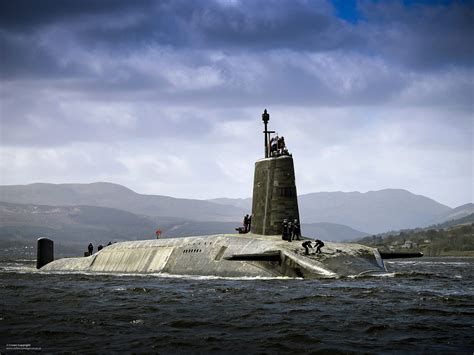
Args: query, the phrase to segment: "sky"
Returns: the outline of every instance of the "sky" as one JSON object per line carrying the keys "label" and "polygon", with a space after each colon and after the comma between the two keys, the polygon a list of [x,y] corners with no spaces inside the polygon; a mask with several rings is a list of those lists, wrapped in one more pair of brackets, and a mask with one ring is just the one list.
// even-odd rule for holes
{"label": "sky", "polygon": [[203,199],[220,197],[251,198],[254,164],[264,153],[261,115],[265,107],[270,114],[269,128],[283,135],[294,160],[298,194],[323,191],[364,191],[398,188],[421,194],[453,207],[473,201],[474,1],[425,1],[187,0],[157,1],[87,0],[0,0],[0,185],[39,183],[84,183],[104,181],[122,184],[140,193]]}

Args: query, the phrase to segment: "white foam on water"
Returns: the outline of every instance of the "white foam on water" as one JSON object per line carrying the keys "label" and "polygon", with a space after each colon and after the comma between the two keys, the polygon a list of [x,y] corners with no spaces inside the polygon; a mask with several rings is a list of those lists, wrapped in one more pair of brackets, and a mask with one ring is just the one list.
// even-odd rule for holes
{"label": "white foam on water", "polygon": [[234,277],[229,277],[209,275],[203,276],[205,275],[178,275],[163,273],[156,274],[148,274],[151,276],[162,278],[176,278],[180,279],[201,280],[282,280],[303,279],[301,278],[286,277],[280,276],[276,277],[266,277],[258,276],[252,277],[248,276]]}
{"label": "white foam on water", "polygon": [[272,277],[264,277],[260,276],[250,277],[245,276],[237,277],[214,276],[212,275],[182,275],[163,273],[113,273],[97,272],[75,271],[50,271],[44,272],[40,270],[33,269],[34,272],[45,274],[68,275],[77,275],[98,276],[127,277],[134,277],[149,278],[153,277],[158,278],[179,279],[198,280],[268,280],[291,280],[302,279],[304,278],[278,276]]}
{"label": "white foam on water", "polygon": [[0,265],[0,273],[7,273],[11,272],[16,273],[33,273],[37,271],[36,267],[34,266],[28,266],[22,263],[7,263]]}
{"label": "white foam on water", "polygon": [[369,277],[378,278],[392,278],[396,276],[396,273],[390,273],[386,272],[388,273],[363,273],[355,275],[348,275],[347,277],[352,279],[365,278]]}
{"label": "white foam on water", "polygon": [[458,262],[451,261],[453,262],[447,261],[408,261],[404,260],[406,261],[385,261],[385,263],[394,264],[418,265],[437,265],[458,266],[464,266],[472,264],[473,263],[465,262],[456,261]]}

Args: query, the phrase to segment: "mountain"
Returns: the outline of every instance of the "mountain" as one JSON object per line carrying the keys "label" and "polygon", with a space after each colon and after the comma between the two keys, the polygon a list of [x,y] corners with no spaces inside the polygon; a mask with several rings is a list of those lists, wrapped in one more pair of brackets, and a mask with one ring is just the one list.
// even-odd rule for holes
{"label": "mountain", "polygon": [[[240,208],[244,210],[251,211],[252,209],[252,198],[244,198],[246,199],[240,198],[217,198],[213,199],[205,200],[207,201],[218,204],[223,205],[227,205],[234,206]],[[251,212],[246,212],[249,213]]]}
{"label": "mountain", "polygon": [[201,236],[211,235],[216,234],[221,234],[236,233],[235,228],[239,227],[239,223],[231,222],[206,222],[186,221],[175,225],[169,228],[164,231],[164,236],[169,237]]}
{"label": "mountain", "polygon": [[[129,212],[100,207],[86,206],[61,206],[25,205],[0,202],[0,257],[8,257],[10,250],[30,251],[34,249],[38,237],[45,236],[55,241],[55,252],[61,256],[76,256],[81,254],[90,241],[96,246],[100,244],[116,241],[153,239],[155,228],[161,228],[164,237],[180,237],[194,235],[208,235],[234,232],[237,223],[231,222],[207,222],[185,221],[172,218],[155,218],[135,215]],[[348,227],[321,223],[313,225],[303,225],[302,229],[305,235],[326,240],[339,240],[359,237],[364,234]]]}
{"label": "mountain", "polygon": [[399,251],[403,252],[410,251],[422,251],[425,256],[436,256],[441,255],[448,256],[474,256],[474,240],[473,235],[474,217],[474,213],[453,220],[448,221],[441,224],[431,225],[425,228],[407,229],[396,231],[387,232],[382,234],[368,236],[356,241],[358,243],[388,251]]}
{"label": "mountain", "polygon": [[[372,191],[364,193],[356,192],[322,192],[298,195],[298,201],[301,221],[305,223],[320,223],[325,222],[349,226],[355,229],[375,233],[406,228],[412,228],[429,225],[441,218],[446,218],[452,213],[453,209],[424,196],[412,194],[408,191],[399,189],[386,189],[378,191]],[[209,200],[209,201],[236,206],[249,210],[252,203],[251,199],[222,199]],[[467,208],[473,205],[468,203]],[[456,213],[466,213],[460,211]]]}
{"label": "mountain", "polygon": [[474,224],[474,213],[471,213],[471,214],[461,217],[457,219],[452,219],[439,224],[437,224],[427,227],[428,228],[442,229],[460,225],[470,224]]}
{"label": "mountain", "polygon": [[[347,226],[330,223],[315,223],[311,224],[302,224],[302,235],[312,238],[316,238],[333,241],[345,241],[354,240],[368,235],[368,233],[361,232],[353,229]],[[234,223],[230,222],[196,222],[191,221],[178,224],[170,229],[166,230],[166,236],[177,237],[195,235],[207,235],[223,233],[233,233],[238,226]]]}
{"label": "mountain", "polygon": [[303,235],[316,239],[328,240],[337,242],[346,241],[350,241],[358,239],[368,235],[368,233],[365,233],[344,225],[331,223],[311,223],[307,224],[303,223],[301,227]]}
{"label": "mountain", "polygon": [[[145,239],[155,238],[154,232],[158,227],[163,231],[163,237],[179,237],[195,235],[208,235],[235,232],[235,228],[240,224],[236,222],[203,222],[179,219],[172,217],[153,217],[138,215],[125,211],[110,208],[91,206],[56,206],[25,204],[14,204],[6,202],[0,202],[0,247],[6,247],[14,242],[32,245],[39,236],[46,236],[56,241],[67,245],[74,244],[82,248],[90,242],[96,245],[115,241]],[[305,236],[337,241],[358,238],[367,234],[351,229],[350,227],[327,223],[318,224],[302,224],[302,230]]]}
{"label": "mountain", "polygon": [[434,223],[441,223],[454,220],[457,220],[470,215],[474,213],[474,204],[472,203],[468,203],[455,208],[448,211],[439,216],[438,217],[437,219],[432,222]]}
{"label": "mountain", "polygon": [[[14,203],[59,206],[92,206],[119,209],[139,215],[154,217],[173,217],[181,220],[201,222],[227,222],[240,223],[243,216],[251,211],[251,198],[237,199],[222,198],[210,200],[181,199],[164,196],[139,194],[123,186],[109,183],[93,183],[91,184],[39,184],[8,186],[0,186],[0,201]],[[413,194],[406,190],[394,189],[365,192],[324,192],[305,194],[298,197],[301,222],[306,224],[319,223],[330,223],[348,226],[358,231],[364,231],[371,234],[400,229],[422,227],[467,213],[472,208],[472,204],[453,209],[424,196]]]}
{"label": "mountain", "polygon": [[109,241],[154,238],[156,228],[170,228],[179,222],[173,218],[154,218],[146,216],[139,216],[129,212],[108,208],[89,206],[56,206],[15,204],[0,202],[0,235],[1,239],[26,240],[34,240],[40,236],[47,236],[64,241],[91,241],[105,243]]}
{"label": "mountain", "polygon": [[176,198],[165,196],[139,194],[123,186],[110,183],[98,182],[89,184],[49,184],[41,183],[26,185],[0,186],[0,201],[21,204],[29,204],[59,206],[74,206],[78,205],[114,208],[146,216],[166,216],[199,221],[219,221],[223,222],[240,221],[248,211],[238,207],[213,203],[208,201]]}
{"label": "mountain", "polygon": [[390,230],[426,226],[443,213],[447,213],[451,208],[424,196],[412,194],[408,191],[399,189],[386,189],[378,191],[370,191],[365,193],[355,192],[323,192],[300,195],[299,200],[300,216],[302,221],[309,222],[331,222],[350,226],[355,229],[375,233]]}

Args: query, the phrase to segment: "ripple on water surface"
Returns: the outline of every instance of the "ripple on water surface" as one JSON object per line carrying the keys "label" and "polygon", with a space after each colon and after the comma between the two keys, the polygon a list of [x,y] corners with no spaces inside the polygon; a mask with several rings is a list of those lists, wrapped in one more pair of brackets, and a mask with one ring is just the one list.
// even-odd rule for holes
{"label": "ripple on water surface", "polygon": [[83,273],[75,274],[62,273],[48,274],[35,272],[34,261],[14,260],[0,264],[3,318],[0,331],[5,343],[30,344],[47,352],[80,350],[85,352],[104,351],[121,352],[125,351],[175,353],[247,351],[245,352],[295,352],[310,353],[314,351],[339,352],[399,352],[472,353],[474,346],[472,338],[474,299],[472,259],[428,259],[412,261],[403,260],[387,263],[388,273],[386,277],[345,278],[333,280],[272,279],[197,277],[175,277],[171,275],[100,275]]}

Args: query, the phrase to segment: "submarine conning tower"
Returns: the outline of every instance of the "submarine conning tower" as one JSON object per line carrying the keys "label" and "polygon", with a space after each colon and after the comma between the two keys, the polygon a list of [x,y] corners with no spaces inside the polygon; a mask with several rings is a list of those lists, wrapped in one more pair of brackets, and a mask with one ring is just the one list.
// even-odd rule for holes
{"label": "submarine conning tower", "polygon": [[271,138],[275,131],[268,131],[267,127],[270,116],[265,108],[262,118],[265,128],[264,132],[265,142],[265,158],[259,160],[255,163],[251,232],[255,234],[268,235],[277,235],[282,233],[282,224],[283,220],[293,221],[297,218],[300,223],[297,196],[293,159],[291,154],[287,150],[283,137],[275,136]]}

